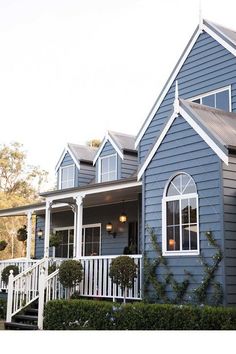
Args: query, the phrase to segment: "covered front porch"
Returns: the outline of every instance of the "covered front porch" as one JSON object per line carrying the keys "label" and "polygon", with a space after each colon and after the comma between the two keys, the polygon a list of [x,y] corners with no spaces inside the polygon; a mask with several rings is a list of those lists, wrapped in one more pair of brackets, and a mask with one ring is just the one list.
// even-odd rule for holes
{"label": "covered front porch", "polygon": [[[28,233],[26,258],[0,261],[0,271],[7,265],[12,264],[20,266],[20,274],[11,278],[7,289],[9,306],[8,320],[29,303],[40,297],[40,283],[42,291],[40,303],[54,299],[66,297],[66,293],[59,281],[57,268],[51,275],[48,271],[53,264],[58,267],[65,259],[72,258],[81,261],[83,268],[83,279],[78,289],[80,296],[116,299],[122,298],[124,295],[120,287],[113,283],[109,275],[110,264],[114,258],[120,255],[127,254],[133,259],[137,266],[137,276],[131,288],[127,290],[126,298],[132,300],[139,300],[142,296],[141,282],[142,272],[142,244],[140,236],[141,222],[141,184],[132,180],[127,182],[105,183],[91,187],[52,192],[45,195],[45,203],[36,206],[29,206],[0,211],[0,216],[10,217],[27,215],[27,229]],[[30,253],[30,244],[33,233],[35,233],[35,251],[33,257]],[[59,244],[51,246],[50,241],[52,234],[61,240]],[[32,216],[36,214],[36,228],[32,230]],[[1,290],[6,287],[1,281]],[[40,281],[40,273],[43,280]]]}

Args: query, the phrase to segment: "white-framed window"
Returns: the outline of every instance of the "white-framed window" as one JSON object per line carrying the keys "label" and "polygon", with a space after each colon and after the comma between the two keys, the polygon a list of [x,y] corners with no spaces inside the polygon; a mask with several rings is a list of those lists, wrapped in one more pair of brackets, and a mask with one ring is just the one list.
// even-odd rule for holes
{"label": "white-framed window", "polygon": [[231,111],[231,86],[226,86],[228,87],[221,88],[217,90],[211,91],[201,95],[189,99],[193,102],[220,109],[226,111]]}
{"label": "white-framed window", "polygon": [[198,203],[198,196],[195,183],[192,177],[185,173],[179,173],[168,182],[164,192],[162,203],[162,233],[163,239],[162,238],[163,255],[199,255],[199,226]]}
{"label": "white-framed window", "polygon": [[114,154],[110,155],[102,157],[99,158],[98,178],[98,182],[103,182],[115,180],[117,179],[117,154]]}
{"label": "white-framed window", "polygon": [[91,224],[89,225],[83,225],[82,236],[82,256],[97,256],[101,254],[101,224]]}
{"label": "white-framed window", "polygon": [[73,163],[72,165],[64,166],[60,167],[59,178],[59,188],[62,189],[70,188],[74,187],[75,183],[75,166]]}
{"label": "white-framed window", "polygon": [[74,228],[72,227],[62,227],[60,228],[56,228],[54,229],[54,233],[60,237],[61,241],[60,245],[56,247],[54,247],[54,257],[63,258],[71,258],[73,257],[73,253],[74,233]]}

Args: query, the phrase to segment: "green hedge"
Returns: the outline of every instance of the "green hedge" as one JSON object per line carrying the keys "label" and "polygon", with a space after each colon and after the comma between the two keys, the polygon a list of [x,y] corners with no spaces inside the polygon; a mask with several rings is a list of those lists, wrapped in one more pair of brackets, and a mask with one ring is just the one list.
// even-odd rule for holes
{"label": "green hedge", "polygon": [[48,302],[45,309],[44,318],[44,329],[51,330],[124,330],[221,330],[236,329],[236,308],[210,307],[184,306],[137,303],[131,304],[120,304],[102,301],[82,300],[59,300]]}
{"label": "green hedge", "polygon": [[5,299],[1,299],[0,297],[0,317],[1,321],[3,318],[5,321],[6,316],[6,312],[7,302]]}

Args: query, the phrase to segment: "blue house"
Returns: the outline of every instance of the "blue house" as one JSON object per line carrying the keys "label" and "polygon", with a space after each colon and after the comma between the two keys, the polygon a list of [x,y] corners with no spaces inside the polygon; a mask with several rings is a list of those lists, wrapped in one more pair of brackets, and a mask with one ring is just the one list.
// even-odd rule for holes
{"label": "blue house", "polygon": [[[42,312],[45,301],[64,296],[58,277],[58,270],[48,275],[47,268],[53,263],[59,264],[66,258],[80,259],[84,269],[84,278],[79,288],[80,296],[118,299],[123,297],[121,289],[114,284],[109,276],[109,267],[112,259],[118,255],[127,254],[133,258],[138,267],[137,275],[132,288],[127,291],[127,299],[138,300],[148,297],[150,301],[186,303],[191,302],[230,305],[236,305],[236,32],[203,19],[198,26],[136,137],[111,131],[107,133],[98,149],[72,144],[66,146],[56,166],[57,180],[57,189],[40,195],[44,201],[38,204],[0,211],[0,217],[27,216],[27,258],[20,260],[0,261],[1,270],[8,264],[18,264],[22,272],[16,277],[10,277],[8,289],[8,319],[9,323],[19,311],[30,303],[39,300],[38,326],[42,329]],[[35,259],[31,259],[32,218],[36,214],[35,247]],[[56,235],[60,242],[54,245],[50,244],[50,234]]]}

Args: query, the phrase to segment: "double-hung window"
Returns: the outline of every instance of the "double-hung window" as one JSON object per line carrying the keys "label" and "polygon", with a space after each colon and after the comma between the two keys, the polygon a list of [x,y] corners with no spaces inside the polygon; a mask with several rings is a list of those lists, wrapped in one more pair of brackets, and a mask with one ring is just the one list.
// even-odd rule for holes
{"label": "double-hung window", "polygon": [[230,87],[226,87],[218,90],[209,92],[199,96],[192,98],[191,101],[197,103],[202,104],[208,106],[226,111],[231,111],[231,103],[230,105],[231,97],[231,92]]}
{"label": "double-hung window", "polygon": [[195,255],[199,254],[199,236],[198,213],[198,196],[196,186],[192,177],[184,173],[180,173],[171,180],[167,186],[163,200],[163,255]]}
{"label": "double-hung window", "polygon": [[114,155],[110,155],[102,157],[99,158],[99,175],[98,180],[99,182],[103,182],[115,180],[117,179],[117,154],[112,154]]}
{"label": "double-hung window", "polygon": [[64,166],[60,168],[60,189],[63,189],[70,188],[74,187],[75,177],[75,165],[67,165],[69,166]]}

